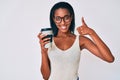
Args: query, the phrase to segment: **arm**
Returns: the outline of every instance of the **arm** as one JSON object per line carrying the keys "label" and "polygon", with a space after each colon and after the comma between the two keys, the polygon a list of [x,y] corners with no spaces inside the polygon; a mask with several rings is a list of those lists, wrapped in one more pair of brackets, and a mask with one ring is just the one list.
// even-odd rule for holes
{"label": "arm", "polygon": [[41,67],[41,71],[42,75],[45,80],[49,80],[48,79],[50,75],[50,62],[48,56],[48,52],[47,54],[48,50],[48,49],[43,47],[45,46],[44,45],[48,43],[49,41],[46,42],[46,40],[50,40],[47,38],[42,40],[43,37],[45,37],[45,35],[42,35],[41,32],[38,36],[39,40],[40,40],[41,52],[42,58]]}
{"label": "arm", "polygon": [[90,33],[90,37],[93,39],[94,43],[98,49],[100,53],[104,60],[108,61],[109,62],[113,62],[114,60],[114,58],[110,50],[107,46],[96,33],[96,32],[92,31],[94,32],[91,34]]}
{"label": "arm", "polygon": [[[84,37],[81,38],[82,46],[83,44],[82,49],[84,48],[88,50],[95,55],[104,60],[108,62],[113,62],[114,60],[114,58],[110,50],[107,46],[101,39],[94,30],[88,27],[84,21],[83,17],[82,20],[82,26],[78,28],[78,32]],[[91,40],[86,37],[83,36],[86,35],[88,35],[93,39]]]}
{"label": "arm", "polygon": [[42,74],[44,79],[47,80],[48,80],[48,79],[50,75],[50,64],[47,53],[42,52],[42,58],[41,71]]}

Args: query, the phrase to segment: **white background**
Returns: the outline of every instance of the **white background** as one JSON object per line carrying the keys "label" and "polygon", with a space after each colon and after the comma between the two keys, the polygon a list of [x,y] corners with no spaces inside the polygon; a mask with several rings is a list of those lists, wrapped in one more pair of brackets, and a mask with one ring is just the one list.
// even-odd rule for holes
{"label": "white background", "polygon": [[[43,1],[37,0],[0,0],[0,80],[42,80],[42,77],[40,72],[39,69],[41,62],[41,57],[40,52],[39,41],[37,37],[37,35],[42,27],[49,27],[49,14],[51,7],[57,2],[61,0],[52,1],[48,0],[41,0]],[[109,63],[105,62],[94,56],[89,52],[87,50],[83,50],[82,52],[80,65],[79,74],[81,80],[120,80],[120,42],[119,44],[120,38],[120,28],[119,30],[120,24],[120,0],[67,0],[73,7],[75,11],[76,19],[76,27],[80,25],[81,25],[81,17],[84,16],[86,23],[92,28],[96,31],[103,40],[109,47],[111,51],[115,57],[115,62],[113,63]]]}

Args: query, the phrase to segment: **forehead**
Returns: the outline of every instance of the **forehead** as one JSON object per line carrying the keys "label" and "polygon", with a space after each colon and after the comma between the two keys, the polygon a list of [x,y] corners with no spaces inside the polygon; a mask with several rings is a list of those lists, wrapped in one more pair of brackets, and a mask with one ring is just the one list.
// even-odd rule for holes
{"label": "forehead", "polygon": [[64,17],[66,15],[70,15],[70,11],[69,13],[68,9],[64,8],[58,8],[60,9],[55,10],[54,16],[59,16]]}

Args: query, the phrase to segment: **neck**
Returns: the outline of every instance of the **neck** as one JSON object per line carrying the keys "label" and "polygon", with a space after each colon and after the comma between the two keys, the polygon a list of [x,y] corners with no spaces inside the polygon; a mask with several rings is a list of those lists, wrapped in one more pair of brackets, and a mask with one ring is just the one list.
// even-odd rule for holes
{"label": "neck", "polygon": [[58,31],[57,37],[69,37],[71,35],[70,31],[66,32],[62,32]]}

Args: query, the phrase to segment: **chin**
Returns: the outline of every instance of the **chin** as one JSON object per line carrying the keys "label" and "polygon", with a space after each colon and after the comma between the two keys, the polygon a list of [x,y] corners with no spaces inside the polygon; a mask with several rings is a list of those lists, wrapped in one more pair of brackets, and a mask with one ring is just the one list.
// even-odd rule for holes
{"label": "chin", "polygon": [[69,31],[67,30],[61,30],[61,32],[66,33]]}

